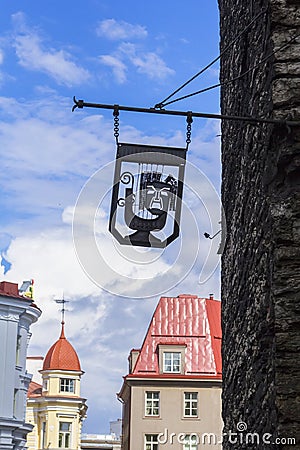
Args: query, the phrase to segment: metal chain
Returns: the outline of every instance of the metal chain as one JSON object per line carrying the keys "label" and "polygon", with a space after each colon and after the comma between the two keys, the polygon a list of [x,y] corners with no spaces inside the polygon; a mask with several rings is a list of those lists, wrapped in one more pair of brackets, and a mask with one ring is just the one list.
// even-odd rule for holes
{"label": "metal chain", "polygon": [[188,149],[188,147],[191,142],[191,131],[193,119],[192,116],[192,112],[190,111],[188,111],[187,116],[186,123],[187,121],[186,143],[186,149]]}
{"label": "metal chain", "polygon": [[118,144],[119,132],[119,107],[118,105],[114,105],[114,109],[113,113],[114,119],[114,135],[116,139],[116,143]]}

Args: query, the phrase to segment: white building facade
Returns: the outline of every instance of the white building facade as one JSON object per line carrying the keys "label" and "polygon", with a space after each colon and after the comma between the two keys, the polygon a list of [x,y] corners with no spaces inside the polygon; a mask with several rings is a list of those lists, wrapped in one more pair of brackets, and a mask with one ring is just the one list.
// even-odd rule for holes
{"label": "white building facade", "polygon": [[35,305],[32,298],[25,296],[19,294],[18,284],[4,281],[0,283],[0,450],[18,450],[26,448],[26,437],[33,427],[25,422],[26,400],[27,392],[31,377],[26,370],[26,359],[28,343],[31,335],[29,331],[31,324],[37,321],[41,313],[40,309]]}

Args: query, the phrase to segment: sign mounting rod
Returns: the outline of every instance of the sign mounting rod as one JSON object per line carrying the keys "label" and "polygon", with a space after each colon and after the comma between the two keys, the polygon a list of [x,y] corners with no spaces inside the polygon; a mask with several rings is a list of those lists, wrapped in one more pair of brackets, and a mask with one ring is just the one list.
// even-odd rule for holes
{"label": "sign mounting rod", "polygon": [[83,100],[77,100],[74,95],[73,99],[74,103],[72,110],[73,111],[77,108],[81,109],[85,107],[90,107],[94,108],[134,112],[167,115],[182,116],[187,117],[192,115],[192,117],[215,119],[224,120],[240,121],[252,123],[262,123],[278,125],[291,127],[294,126],[300,126],[300,121],[285,120],[279,119],[272,119],[252,117],[233,116],[229,115],[206,113],[195,112],[189,111],[182,111],[148,108],[135,107],[107,104],[94,103],[86,102]]}

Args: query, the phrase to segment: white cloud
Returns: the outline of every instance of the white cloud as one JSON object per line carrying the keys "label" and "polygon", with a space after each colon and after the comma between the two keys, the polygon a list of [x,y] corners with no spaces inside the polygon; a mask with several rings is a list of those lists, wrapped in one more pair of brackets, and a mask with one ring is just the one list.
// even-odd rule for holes
{"label": "white cloud", "polygon": [[8,273],[9,278],[19,279],[21,275],[26,278],[32,278],[36,280],[36,293],[37,297],[45,298],[67,289],[68,295],[75,297],[80,297],[95,294],[98,290],[94,284],[89,281],[80,267],[73,247],[71,229],[67,228],[44,229],[37,234],[25,233],[12,241],[6,253],[5,257],[12,264],[12,268]]}
{"label": "white cloud", "polygon": [[48,48],[39,35],[36,30],[30,30],[25,23],[25,16],[21,13],[17,13],[12,16],[14,21],[17,26],[15,28],[14,45],[20,65],[29,70],[38,71],[45,73],[52,78],[59,84],[70,86],[78,85],[88,80],[89,76],[89,72],[75,63],[71,54],[63,49]]}
{"label": "white cloud", "polygon": [[134,25],[124,21],[117,21],[114,19],[107,19],[100,22],[96,30],[97,35],[102,37],[102,36],[110,40],[123,40],[135,38],[144,38],[147,36],[147,32],[146,28],[140,25]]}
{"label": "white cloud", "polygon": [[110,40],[119,41],[126,41],[122,43],[110,54],[104,54],[99,57],[101,63],[111,68],[114,76],[118,83],[123,84],[126,80],[126,73],[128,70],[128,62],[136,69],[138,73],[145,75],[150,79],[155,80],[164,80],[175,74],[175,71],[167,66],[163,59],[155,52],[146,51],[132,43],[127,41],[135,38],[143,38],[147,37],[147,30],[143,27],[139,25],[133,25],[123,21],[117,21],[114,19],[107,19],[99,23],[97,30],[98,36],[103,36]]}
{"label": "white cloud", "polygon": [[190,44],[189,40],[185,38],[181,38],[178,40],[182,43],[187,45]]}
{"label": "white cloud", "polygon": [[157,54],[153,52],[144,52],[138,51],[136,45],[129,43],[125,43],[127,44],[122,44],[119,48],[122,54],[126,56],[132,64],[136,67],[138,72],[145,75],[150,79],[163,80],[175,74],[174,70],[168,67],[161,57]]}
{"label": "white cloud", "polygon": [[138,72],[147,75],[151,79],[159,79],[161,80],[166,79],[170,76],[175,74],[175,71],[167,66],[163,60],[156,54],[152,52],[150,52],[140,56],[136,56],[131,58],[131,62],[138,68]]}
{"label": "white cloud", "polygon": [[165,80],[174,75],[175,71],[167,66],[163,59],[155,52],[145,52],[138,48],[135,44],[129,43],[122,43],[112,55],[101,55],[100,58],[101,63],[112,68],[113,73],[118,83],[124,83],[126,80],[126,73],[128,70],[127,64],[130,63],[135,69],[136,67],[138,73],[145,75],[150,79],[155,80]]}
{"label": "white cloud", "polygon": [[100,57],[100,61],[105,65],[111,68],[114,75],[118,83],[123,84],[126,80],[126,74],[127,68],[125,64],[117,57],[112,55],[101,55]]}
{"label": "white cloud", "polygon": [[[5,194],[1,198],[2,208],[12,211],[18,211],[18,220],[9,221],[6,232],[14,234],[19,232],[22,227],[22,216],[32,216],[30,227],[37,229],[45,224],[49,225],[59,220],[61,210],[71,203],[75,203],[78,194],[86,179],[106,161],[114,158],[114,140],[112,132],[112,123],[104,122],[102,115],[87,116],[83,114],[71,114],[67,99],[52,97],[40,101],[24,103],[1,97],[0,120],[0,136],[1,146],[6,150],[0,154],[1,167],[5,167],[0,182],[0,187]],[[56,102],[60,104],[62,108],[57,109]]]}

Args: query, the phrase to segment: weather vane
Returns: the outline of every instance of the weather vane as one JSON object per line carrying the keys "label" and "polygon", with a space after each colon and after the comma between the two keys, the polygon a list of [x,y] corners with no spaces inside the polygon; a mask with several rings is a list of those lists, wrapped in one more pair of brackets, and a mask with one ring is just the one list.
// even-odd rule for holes
{"label": "weather vane", "polygon": [[65,311],[66,311],[65,307],[65,303],[69,302],[68,301],[64,299],[64,295],[62,299],[57,299],[53,300],[58,304],[61,304],[62,305],[62,309],[60,310],[61,312],[61,318],[62,318],[61,322],[62,326],[65,322]]}

